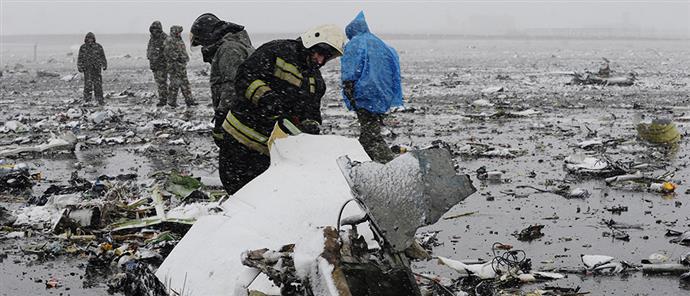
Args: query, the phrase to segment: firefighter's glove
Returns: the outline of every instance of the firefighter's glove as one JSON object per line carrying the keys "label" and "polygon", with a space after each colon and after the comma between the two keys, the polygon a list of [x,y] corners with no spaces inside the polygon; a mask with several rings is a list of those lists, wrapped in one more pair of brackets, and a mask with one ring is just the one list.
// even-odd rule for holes
{"label": "firefighter's glove", "polygon": [[320,125],[317,121],[308,119],[301,122],[301,131],[308,134],[312,134],[316,135],[320,133]]}

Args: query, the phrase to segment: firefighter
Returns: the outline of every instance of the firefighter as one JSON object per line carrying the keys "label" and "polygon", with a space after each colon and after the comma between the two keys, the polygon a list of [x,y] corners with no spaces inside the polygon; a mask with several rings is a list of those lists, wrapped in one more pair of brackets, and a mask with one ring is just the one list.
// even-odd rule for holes
{"label": "firefighter", "polygon": [[235,89],[238,99],[233,102],[225,118],[220,118],[225,135],[219,154],[219,172],[220,178],[227,192],[233,194],[247,183],[266,170],[270,163],[268,145],[268,138],[277,123],[285,133],[303,132],[317,135],[320,131],[321,117],[320,111],[321,99],[325,92],[326,86],[319,69],[329,61],[342,55],[345,36],[341,29],[334,25],[322,25],[303,33],[299,38],[292,40],[273,40],[261,46],[239,66],[235,83]]}

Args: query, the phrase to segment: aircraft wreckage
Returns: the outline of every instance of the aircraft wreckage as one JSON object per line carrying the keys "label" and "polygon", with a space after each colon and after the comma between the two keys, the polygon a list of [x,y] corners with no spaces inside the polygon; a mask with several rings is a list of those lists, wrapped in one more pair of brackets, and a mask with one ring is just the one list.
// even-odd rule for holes
{"label": "aircraft wreckage", "polygon": [[158,278],[173,295],[235,295],[305,295],[421,295],[409,266],[408,256],[418,246],[413,238],[418,227],[435,223],[449,209],[475,192],[468,175],[456,175],[450,152],[442,148],[432,148],[405,153],[385,165],[372,162],[356,139],[330,135],[300,135],[276,139],[271,146],[271,167],[240,190],[222,205],[225,214],[201,217],[179,243],[156,272]]}

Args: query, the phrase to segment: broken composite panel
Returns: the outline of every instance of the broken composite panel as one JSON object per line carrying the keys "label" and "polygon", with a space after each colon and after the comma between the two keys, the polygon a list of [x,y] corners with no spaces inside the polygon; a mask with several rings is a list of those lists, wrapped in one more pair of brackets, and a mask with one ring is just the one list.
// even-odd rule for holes
{"label": "broken composite panel", "polygon": [[[456,175],[449,150],[434,148],[404,154],[385,165],[371,162],[357,140],[338,136],[315,136],[302,134],[277,140],[271,149],[271,168],[245,186],[223,205],[224,214],[200,218],[162,264],[155,275],[172,290],[197,295],[244,295],[253,290],[280,295],[280,287],[295,288],[290,283],[302,285],[298,290],[308,290],[315,295],[358,295],[357,289],[376,289],[373,279],[402,287],[411,295],[420,295],[404,252],[413,245],[416,228],[434,223],[449,209],[475,191],[467,175]],[[381,262],[368,261],[369,255],[380,254]],[[344,205],[354,198],[355,204]]]}

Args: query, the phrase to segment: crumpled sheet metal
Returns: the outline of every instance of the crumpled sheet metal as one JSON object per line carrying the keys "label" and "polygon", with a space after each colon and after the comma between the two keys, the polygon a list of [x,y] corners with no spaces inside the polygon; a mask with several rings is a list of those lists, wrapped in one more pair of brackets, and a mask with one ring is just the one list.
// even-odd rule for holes
{"label": "crumpled sheet metal", "polygon": [[476,191],[467,175],[457,175],[454,169],[451,154],[447,149],[432,148],[403,154],[385,165],[373,162],[355,163],[346,158],[339,158],[339,165],[361,207],[368,213],[371,220],[384,239],[395,251],[402,252],[412,244],[416,230],[420,227],[434,223],[452,207]]}

